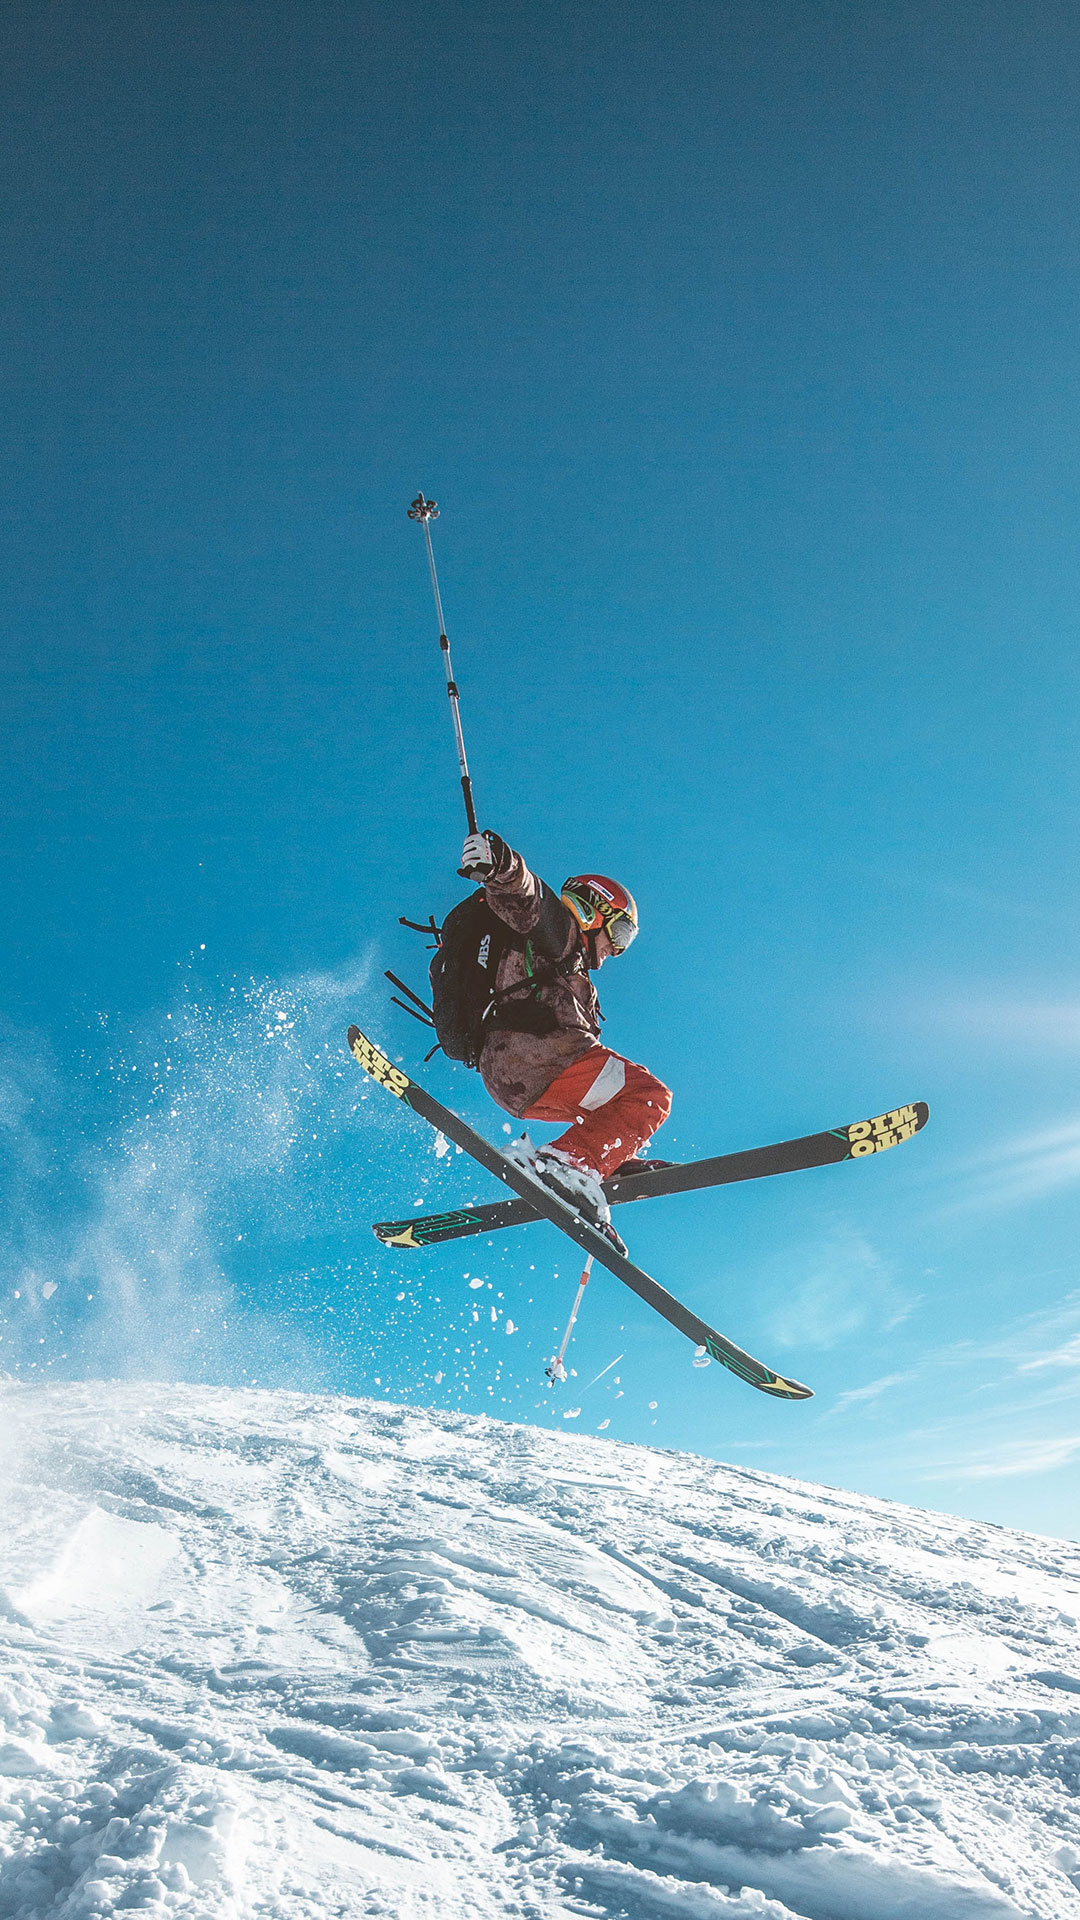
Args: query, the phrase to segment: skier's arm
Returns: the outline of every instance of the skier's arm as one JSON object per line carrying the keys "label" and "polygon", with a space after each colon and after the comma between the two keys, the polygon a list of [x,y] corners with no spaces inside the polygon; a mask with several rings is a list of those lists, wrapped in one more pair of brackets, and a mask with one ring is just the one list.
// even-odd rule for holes
{"label": "skier's arm", "polygon": [[558,896],[527,867],[521,855],[513,850],[496,834],[487,831],[486,837],[494,864],[484,883],[486,899],[493,911],[517,933],[530,936],[538,952],[552,960],[562,959],[571,949],[578,935],[577,922]]}

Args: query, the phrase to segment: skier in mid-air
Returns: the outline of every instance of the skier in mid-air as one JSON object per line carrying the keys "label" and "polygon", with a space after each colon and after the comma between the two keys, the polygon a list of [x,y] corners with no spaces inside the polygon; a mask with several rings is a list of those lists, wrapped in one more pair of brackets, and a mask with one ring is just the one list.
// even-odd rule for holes
{"label": "skier in mid-air", "polygon": [[866,1157],[911,1138],[926,1122],[927,1106],[920,1102],[806,1137],[677,1166],[636,1157],[670,1112],[671,1093],[654,1075],[601,1043],[599,1002],[589,976],[613,955],[624,953],[638,933],[636,905],[626,889],[601,874],[576,874],[555,894],[496,833],[479,831],[431,539],[437,504],[420,493],[408,513],[423,527],[468,830],[459,873],[482,887],[452,908],[441,923],[401,922],[434,938],[430,1005],[388,969],[387,977],[406,997],[394,1002],[436,1032],[436,1051],[479,1071],[495,1103],[519,1119],[566,1124],[566,1130],[548,1146],[534,1147],[527,1135],[503,1151],[413,1079],[355,1024],[348,1027],[348,1047],[365,1075],[433,1128],[448,1141],[514,1191],[515,1199],[374,1224],[376,1237],[390,1248],[419,1247],[544,1217],[588,1254],[563,1342],[547,1371],[548,1379],[564,1378],[563,1358],[594,1259],[697,1346],[696,1363],[714,1359],[764,1393],[791,1401],[811,1398],[811,1389],[774,1371],[703,1320],[633,1262],[611,1224],[604,1181],[616,1174],[612,1200],[638,1200]]}
{"label": "skier in mid-air", "polygon": [[521,856],[491,831],[467,835],[461,866],[482,882],[488,907],[515,933],[499,960],[495,1002],[485,1022],[479,1070],[488,1093],[506,1111],[525,1120],[569,1123],[567,1130],[547,1146],[534,1147],[526,1138],[507,1151],[616,1239],[601,1182],[629,1162],[644,1165],[634,1157],[667,1118],[671,1107],[671,1091],[645,1068],[601,1044],[600,1008],[590,975],[610,957],[624,953],[638,933],[634,898],[614,881],[594,873],[570,877],[557,894],[529,870]]}

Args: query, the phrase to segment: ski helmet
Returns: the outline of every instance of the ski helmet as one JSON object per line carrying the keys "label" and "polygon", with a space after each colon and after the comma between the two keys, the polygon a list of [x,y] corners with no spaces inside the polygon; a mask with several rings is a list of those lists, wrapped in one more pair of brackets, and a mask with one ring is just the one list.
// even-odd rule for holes
{"label": "ski helmet", "polygon": [[616,882],[604,876],[587,874],[567,878],[561,889],[561,898],[586,934],[605,930],[615,954],[622,954],[638,933],[637,909],[633,896]]}

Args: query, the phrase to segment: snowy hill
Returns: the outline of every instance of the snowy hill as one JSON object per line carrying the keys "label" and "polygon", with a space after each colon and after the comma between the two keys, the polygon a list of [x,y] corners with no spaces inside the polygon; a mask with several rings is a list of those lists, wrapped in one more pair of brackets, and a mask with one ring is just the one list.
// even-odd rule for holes
{"label": "snowy hill", "polygon": [[997,1920],[1080,1915],[1080,1548],[669,1453],[368,1402],[181,1386],[5,1387],[0,1402],[4,1731],[0,1748],[0,1912],[24,1920],[136,1912],[208,1916],[596,1916],[672,1920]]}

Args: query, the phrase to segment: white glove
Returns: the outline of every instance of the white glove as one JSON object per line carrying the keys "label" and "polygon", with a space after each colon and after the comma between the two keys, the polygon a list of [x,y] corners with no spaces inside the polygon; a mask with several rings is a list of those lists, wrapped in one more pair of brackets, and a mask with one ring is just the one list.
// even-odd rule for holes
{"label": "white glove", "polygon": [[466,836],[463,847],[461,869],[472,877],[483,878],[491,873],[495,864],[490,844],[486,835],[480,831]]}

